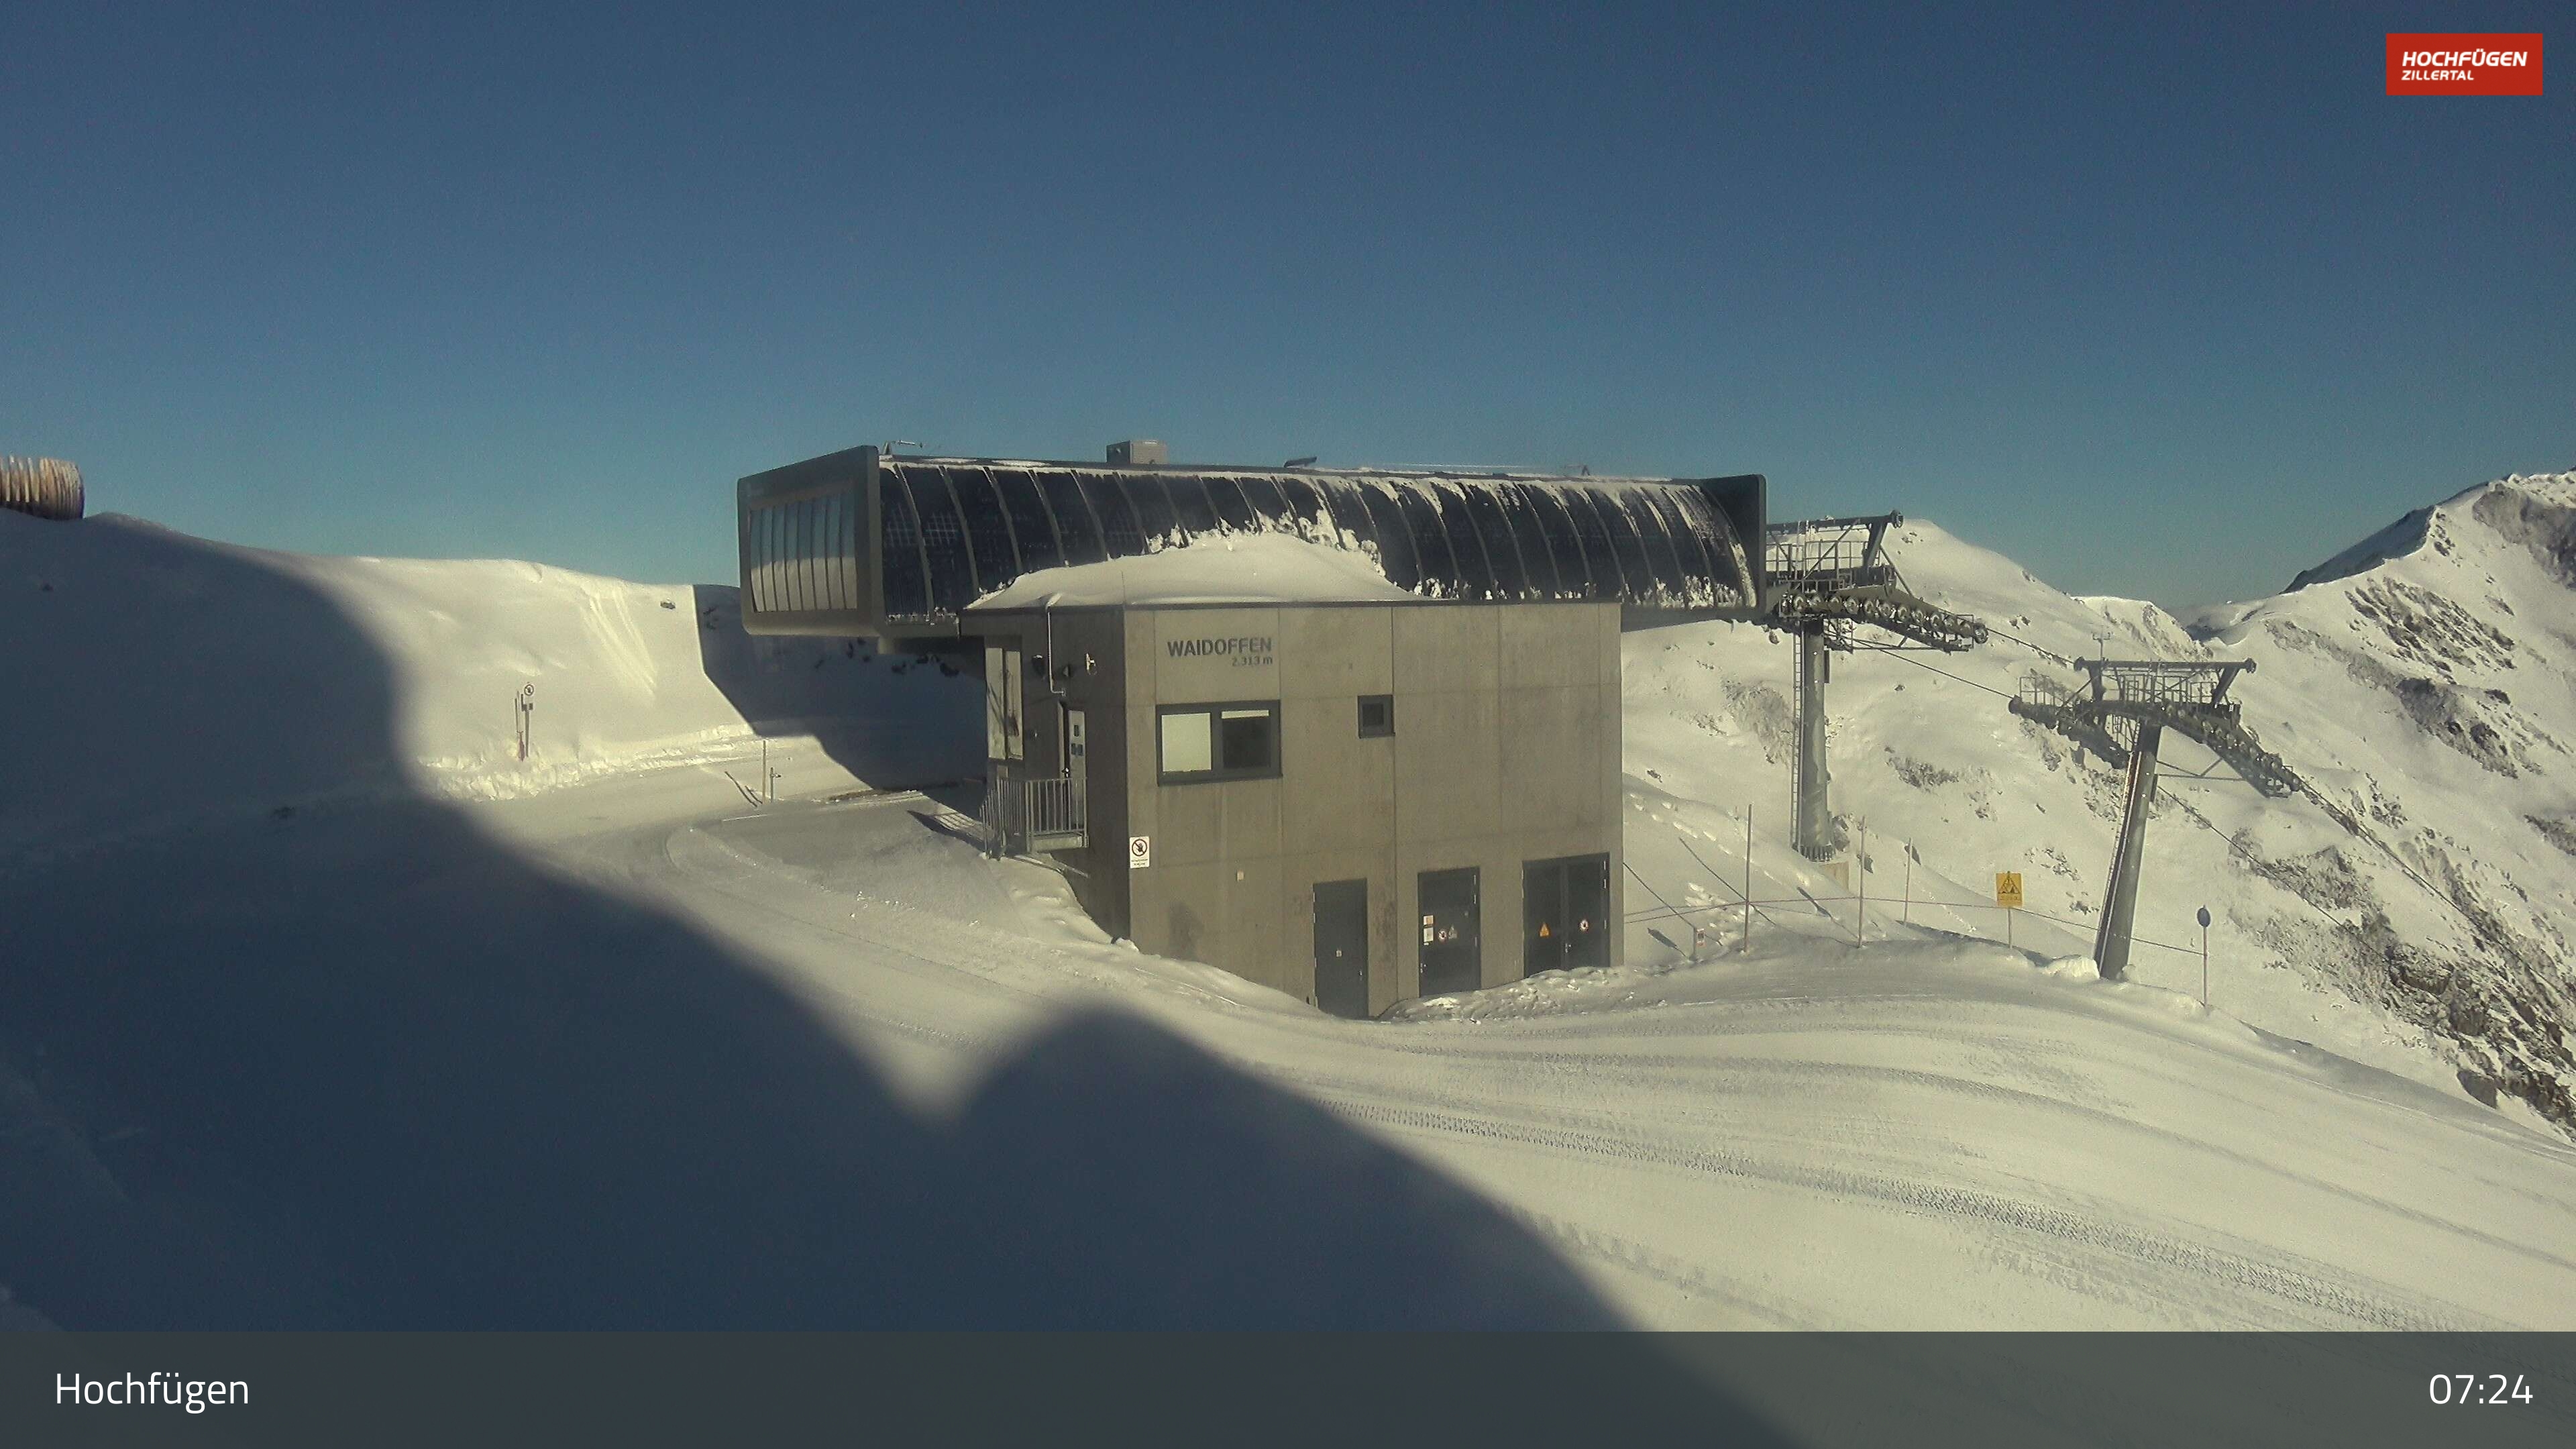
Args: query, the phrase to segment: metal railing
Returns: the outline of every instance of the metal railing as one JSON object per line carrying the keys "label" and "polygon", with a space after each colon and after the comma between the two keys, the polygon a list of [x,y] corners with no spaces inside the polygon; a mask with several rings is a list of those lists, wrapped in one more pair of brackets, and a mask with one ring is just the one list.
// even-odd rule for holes
{"label": "metal railing", "polygon": [[1087,843],[1087,782],[1067,776],[1016,778],[1001,776],[989,783],[981,818],[988,832],[988,853],[998,856],[1079,848]]}

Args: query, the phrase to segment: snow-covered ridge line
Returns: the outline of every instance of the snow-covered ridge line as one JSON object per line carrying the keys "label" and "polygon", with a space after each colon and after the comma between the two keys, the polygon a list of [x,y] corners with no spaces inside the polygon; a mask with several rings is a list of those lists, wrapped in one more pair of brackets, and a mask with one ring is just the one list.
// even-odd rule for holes
{"label": "snow-covered ridge line", "polygon": [[2285,593],[2339,580],[2415,553],[2434,542],[2435,520],[2473,513],[2501,489],[2523,494],[2546,506],[2576,507],[2576,471],[2527,475],[2517,474],[2467,488],[2438,503],[2409,511],[2390,525],[2293,578]]}
{"label": "snow-covered ridge line", "polygon": [[732,587],[644,585],[522,561],[334,558],[241,548],[114,516],[58,525],[12,515],[0,519],[0,580],[14,606],[0,616],[0,668],[24,702],[0,714],[0,759],[54,762],[0,778],[0,858],[19,859],[215,821],[391,798],[500,799],[688,760],[761,735],[856,729],[851,757],[907,775],[933,751],[949,732],[911,729],[926,710],[960,708],[967,681],[841,640],[753,640],[742,633]]}

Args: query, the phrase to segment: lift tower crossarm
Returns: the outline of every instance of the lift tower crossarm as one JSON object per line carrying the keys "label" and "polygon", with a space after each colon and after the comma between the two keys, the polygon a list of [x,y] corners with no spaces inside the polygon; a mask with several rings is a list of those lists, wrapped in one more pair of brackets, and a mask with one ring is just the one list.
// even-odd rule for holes
{"label": "lift tower crossarm", "polygon": [[1866,624],[1929,647],[1955,652],[1986,642],[1989,630],[1979,619],[1942,609],[1912,594],[1885,551],[1886,533],[1904,519],[1892,513],[1781,522],[1766,528],[1763,561],[1769,624],[1793,632],[1797,643],[1795,825],[1797,848],[1812,859],[1823,859],[1833,851],[1826,768],[1824,690],[1829,674],[1828,650],[1851,650],[1851,626]]}
{"label": "lift tower crossarm", "polygon": [[[2224,697],[2236,676],[2256,668],[2253,660],[2209,661],[2104,660],[2072,661],[2087,677],[2090,688],[2064,688],[2037,674],[2028,675],[2010,706],[2011,712],[2051,728],[2129,769],[2121,828],[2093,956],[2103,977],[2115,980],[2126,973],[2145,828],[2155,792],[2156,760],[2163,730],[2170,727],[2198,742],[2266,796],[2286,796],[2302,788],[2295,774],[2242,723],[2241,706]],[[2116,717],[2134,726],[2134,743],[2122,749],[2108,725]]]}
{"label": "lift tower crossarm", "polygon": [[[1765,553],[1766,596],[1772,600],[1771,621],[1779,627],[1806,633],[1831,625],[1867,624],[1930,647],[1955,652],[1986,642],[1989,633],[1982,621],[1935,606],[1912,593],[1885,553],[1887,531],[1904,520],[1900,513],[1779,522],[1766,529]],[[1847,638],[1828,637],[1827,648],[1849,649]]]}

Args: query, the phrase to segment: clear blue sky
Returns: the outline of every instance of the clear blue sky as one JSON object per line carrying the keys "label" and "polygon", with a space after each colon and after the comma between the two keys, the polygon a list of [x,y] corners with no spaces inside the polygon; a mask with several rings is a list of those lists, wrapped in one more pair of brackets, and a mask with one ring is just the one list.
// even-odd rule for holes
{"label": "clear blue sky", "polygon": [[1380,3],[1339,6],[669,8],[17,4],[0,9],[0,451],[67,455],[87,470],[94,504],[224,539],[325,552],[525,557],[657,581],[732,580],[731,479],[787,460],[894,436],[950,452],[1089,457],[1117,436],[1161,436],[1181,461],[1588,463],[1596,472],[1767,472],[1779,515],[1898,507],[2010,554],[2061,587],[2186,603],[2264,593],[2402,511],[2496,474],[2576,467],[2576,57],[2534,99],[2403,99],[2382,94],[2385,30],[2542,30],[2576,56],[2564,5],[2069,6],[1725,9],[1703,4],[1544,13]]}

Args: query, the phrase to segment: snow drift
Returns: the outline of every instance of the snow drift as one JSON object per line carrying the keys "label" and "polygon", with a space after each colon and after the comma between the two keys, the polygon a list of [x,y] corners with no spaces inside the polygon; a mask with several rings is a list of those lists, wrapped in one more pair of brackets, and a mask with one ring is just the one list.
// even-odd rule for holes
{"label": "snow drift", "polygon": [[[0,513],[0,673],[13,684],[0,735],[0,863],[209,819],[414,793],[453,798],[521,794],[655,761],[676,761],[753,734],[832,735],[861,775],[906,783],[971,771],[973,684],[930,663],[883,658],[859,642],[753,639],[743,634],[733,588],[638,584],[521,562],[318,557],[216,544],[112,513],[71,526]],[[519,758],[520,691],[532,686],[528,758]]]}

